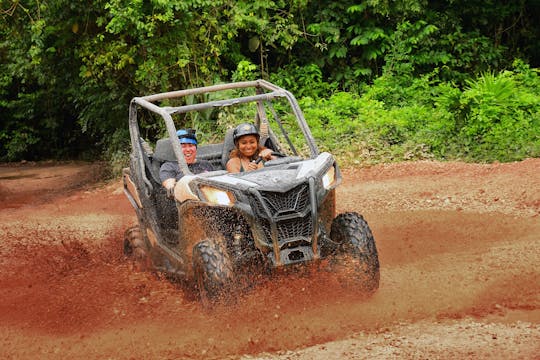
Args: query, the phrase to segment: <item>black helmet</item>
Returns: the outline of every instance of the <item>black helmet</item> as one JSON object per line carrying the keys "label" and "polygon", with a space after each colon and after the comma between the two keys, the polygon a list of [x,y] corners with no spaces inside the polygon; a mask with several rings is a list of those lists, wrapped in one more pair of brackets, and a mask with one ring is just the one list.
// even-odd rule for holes
{"label": "black helmet", "polygon": [[260,136],[256,128],[253,124],[248,123],[244,123],[239,125],[235,128],[235,129],[233,133],[233,137],[235,144],[239,138],[246,135],[252,135],[256,136],[258,142]]}

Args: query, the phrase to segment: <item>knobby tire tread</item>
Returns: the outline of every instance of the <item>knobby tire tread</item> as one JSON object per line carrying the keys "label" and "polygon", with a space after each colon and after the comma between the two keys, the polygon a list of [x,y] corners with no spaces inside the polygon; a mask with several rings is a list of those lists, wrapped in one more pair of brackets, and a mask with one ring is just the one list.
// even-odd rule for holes
{"label": "knobby tire tread", "polygon": [[366,220],[359,214],[352,212],[347,212],[337,216],[332,223],[330,236],[332,241],[339,244],[337,253],[347,254],[358,260],[360,264],[356,270],[362,278],[363,286],[367,292],[371,292],[375,290],[379,287],[380,273],[380,266],[378,258],[378,254],[373,235]]}

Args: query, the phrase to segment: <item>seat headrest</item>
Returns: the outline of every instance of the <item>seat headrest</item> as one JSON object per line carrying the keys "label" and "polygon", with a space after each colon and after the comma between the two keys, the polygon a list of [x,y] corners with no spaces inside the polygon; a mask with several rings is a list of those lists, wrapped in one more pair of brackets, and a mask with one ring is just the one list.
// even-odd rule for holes
{"label": "seat headrest", "polygon": [[175,157],[171,142],[170,143],[170,138],[163,138],[165,139],[160,139],[157,141],[154,153],[153,158],[159,161],[176,161],[176,157]]}
{"label": "seat headrest", "polygon": [[230,153],[235,147],[233,135],[234,129],[228,129],[225,135],[223,146],[222,157],[221,161],[223,168],[226,168],[226,165],[230,157]]}

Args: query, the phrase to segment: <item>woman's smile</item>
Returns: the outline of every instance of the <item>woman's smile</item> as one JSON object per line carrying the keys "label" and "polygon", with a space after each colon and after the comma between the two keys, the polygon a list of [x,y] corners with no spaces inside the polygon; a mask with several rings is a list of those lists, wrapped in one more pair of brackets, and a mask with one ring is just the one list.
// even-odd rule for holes
{"label": "woman's smile", "polygon": [[238,142],[238,147],[241,154],[245,157],[252,157],[256,152],[258,148],[258,142],[256,137],[252,135],[248,135],[241,137]]}

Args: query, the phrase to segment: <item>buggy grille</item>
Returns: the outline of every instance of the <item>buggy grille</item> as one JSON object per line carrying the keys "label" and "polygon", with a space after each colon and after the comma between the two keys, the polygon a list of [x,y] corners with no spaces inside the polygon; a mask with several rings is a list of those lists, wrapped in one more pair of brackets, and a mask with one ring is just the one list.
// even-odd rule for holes
{"label": "buggy grille", "polygon": [[[309,241],[312,233],[313,224],[310,213],[308,216],[301,218],[290,219],[277,222],[277,238],[280,248],[284,245],[291,241],[302,239]],[[272,243],[271,230],[271,224],[269,220],[265,219],[261,219],[261,225],[268,243]]]}
{"label": "buggy grille", "polygon": [[309,184],[303,183],[284,193],[267,191],[260,191],[252,200],[252,206],[259,220],[268,244],[272,244],[272,223],[276,223],[276,231],[277,239],[280,249],[287,244],[301,240],[311,242],[311,238],[313,229],[313,223],[310,208],[310,203]]}
{"label": "buggy grille", "polygon": [[260,201],[256,201],[256,210],[260,216],[268,216],[275,217],[289,213],[302,213],[309,205],[309,188],[307,184],[302,184],[284,193],[265,191],[260,191],[261,199],[268,209],[269,213],[268,215],[263,205]]}

